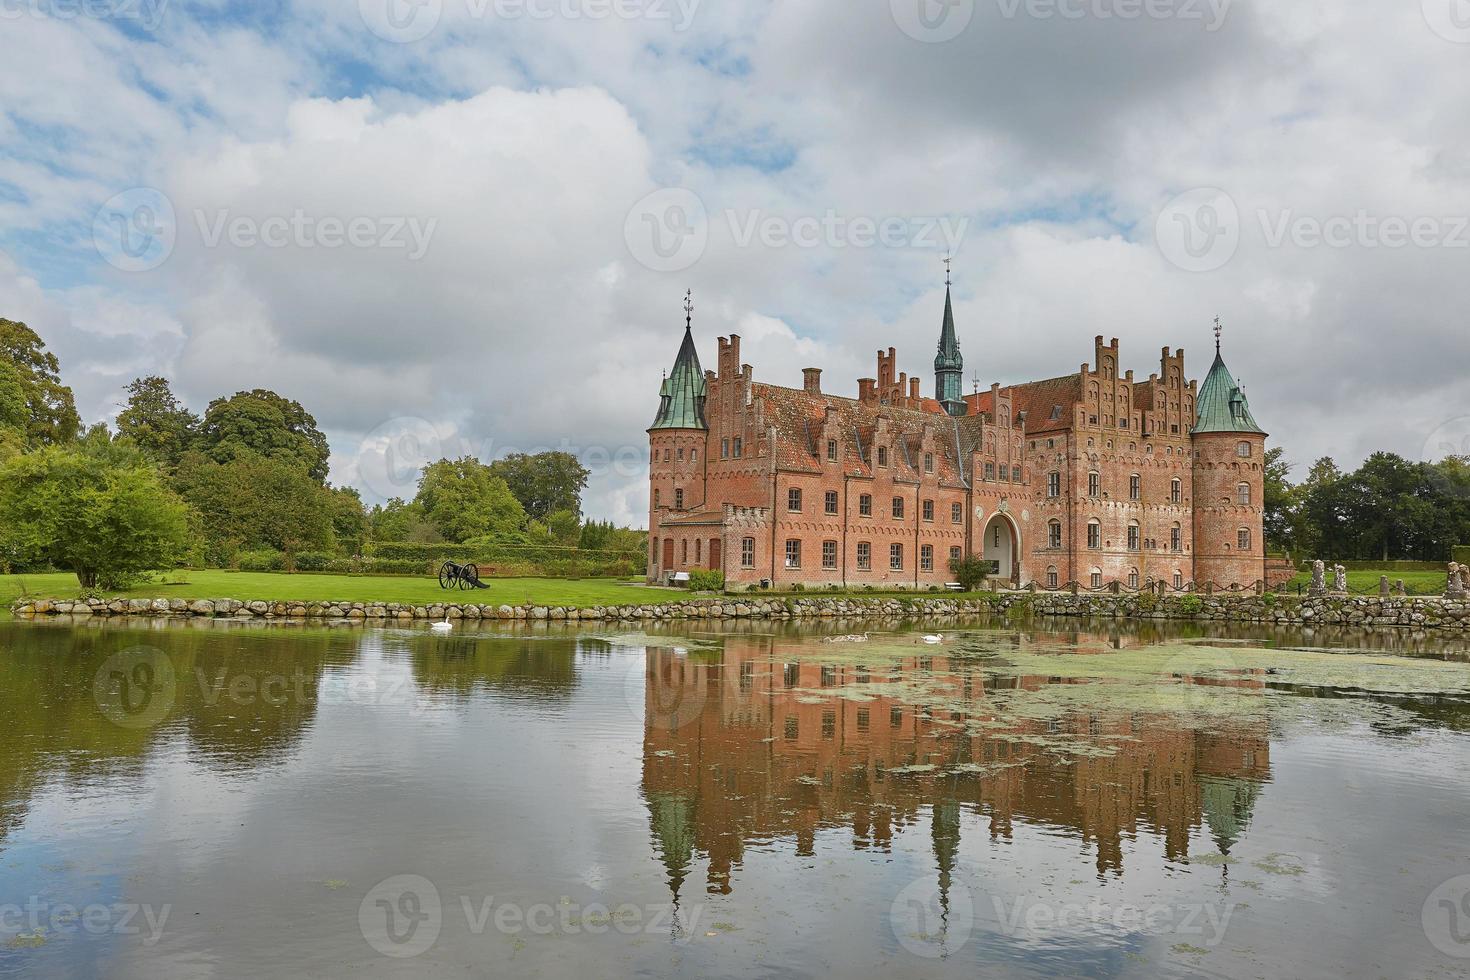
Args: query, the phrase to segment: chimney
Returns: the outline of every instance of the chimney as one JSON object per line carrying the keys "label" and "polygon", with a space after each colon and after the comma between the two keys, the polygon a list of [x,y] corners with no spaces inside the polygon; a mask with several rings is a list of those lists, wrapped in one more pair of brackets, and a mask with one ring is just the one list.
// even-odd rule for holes
{"label": "chimney", "polygon": [[916,377],[909,380],[909,397],[913,400],[917,401],[920,397],[920,379]]}
{"label": "chimney", "polygon": [[859,392],[859,401],[864,404],[871,404],[877,401],[876,390],[876,380],[869,378],[863,378],[858,380]]}
{"label": "chimney", "polygon": [[803,369],[804,389],[808,394],[821,395],[820,381],[822,370],[818,368],[807,368]]}

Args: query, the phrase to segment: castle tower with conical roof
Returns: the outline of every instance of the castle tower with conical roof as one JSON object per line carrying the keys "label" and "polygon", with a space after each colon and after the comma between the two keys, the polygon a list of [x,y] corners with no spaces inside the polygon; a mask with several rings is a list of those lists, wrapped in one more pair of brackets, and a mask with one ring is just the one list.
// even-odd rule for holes
{"label": "castle tower with conical roof", "polygon": [[943,405],[946,412],[952,416],[964,416],[967,410],[963,390],[963,359],[959,350],[952,306],[950,277],[947,273],[945,306],[937,355],[934,363],[935,373],[935,397]]}
{"label": "castle tower with conical roof", "polygon": [[1193,534],[1195,583],[1201,590],[1209,584],[1247,584],[1265,580],[1265,544],[1263,538],[1263,497],[1266,435],[1253,418],[1246,397],[1224,362],[1220,342],[1221,326],[1216,319],[1216,357],[1196,399],[1197,418],[1193,431]]}

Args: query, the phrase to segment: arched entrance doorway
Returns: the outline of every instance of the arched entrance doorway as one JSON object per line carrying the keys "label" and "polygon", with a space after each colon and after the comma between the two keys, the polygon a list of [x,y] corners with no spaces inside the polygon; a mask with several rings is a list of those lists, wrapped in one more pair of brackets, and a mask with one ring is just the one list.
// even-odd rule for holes
{"label": "arched entrance doorway", "polygon": [[1020,552],[1018,531],[1008,515],[998,512],[986,523],[983,535],[983,558],[997,563],[1000,577],[1015,583],[1018,577],[1017,559]]}

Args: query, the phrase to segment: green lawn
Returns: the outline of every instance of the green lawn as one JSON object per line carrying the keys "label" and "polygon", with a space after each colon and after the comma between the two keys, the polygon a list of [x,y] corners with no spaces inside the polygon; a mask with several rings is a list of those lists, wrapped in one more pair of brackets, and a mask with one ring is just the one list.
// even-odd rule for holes
{"label": "green lawn", "polygon": [[[1355,593],[1378,593],[1380,575],[1387,574],[1392,585],[1402,578],[1410,595],[1443,595],[1447,585],[1447,572],[1415,571],[1349,570],[1347,574],[1349,590]],[[1310,573],[1302,573],[1277,590],[1281,594],[1296,594],[1299,585],[1303,592],[1311,585]],[[1327,573],[1327,582],[1330,588],[1332,581],[1332,575],[1330,567]]]}
{"label": "green lawn", "polygon": [[[681,591],[645,587],[640,580],[513,578],[487,580],[489,590],[444,592],[435,579],[427,576],[367,576],[206,571],[180,571],[161,576],[158,582],[118,594],[129,597],[206,599],[227,598],[242,600],[329,600],[391,602],[425,605],[446,601],[517,605],[522,604],[592,606],[666,601],[685,595]],[[75,576],[67,572],[29,575],[0,575],[0,611],[23,594],[43,598],[75,598],[80,590]]]}

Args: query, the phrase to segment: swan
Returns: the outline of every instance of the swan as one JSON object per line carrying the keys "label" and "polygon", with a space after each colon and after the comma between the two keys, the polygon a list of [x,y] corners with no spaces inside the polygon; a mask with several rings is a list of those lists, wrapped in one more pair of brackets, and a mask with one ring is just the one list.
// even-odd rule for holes
{"label": "swan", "polygon": [[943,639],[942,635],[934,634],[929,634],[922,637],[924,643],[933,645],[942,643]]}
{"label": "swan", "polygon": [[438,633],[447,633],[453,631],[453,625],[450,621],[448,615],[446,614],[444,621],[432,624],[431,631]]}

